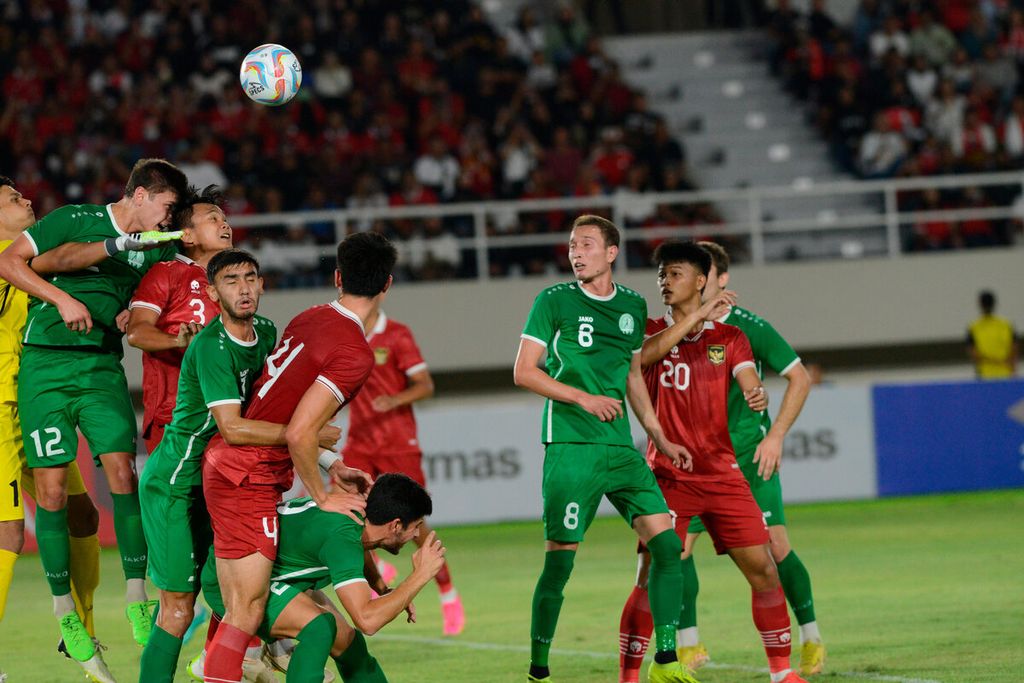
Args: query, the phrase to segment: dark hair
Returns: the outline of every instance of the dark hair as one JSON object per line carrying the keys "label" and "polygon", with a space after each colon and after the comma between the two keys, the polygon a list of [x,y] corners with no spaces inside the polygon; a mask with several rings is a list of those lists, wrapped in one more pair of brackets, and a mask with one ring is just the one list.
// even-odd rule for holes
{"label": "dark hair", "polygon": [[423,487],[406,475],[394,473],[386,473],[377,478],[367,497],[365,518],[372,524],[383,525],[397,519],[406,526],[432,513],[432,499]]}
{"label": "dark hair", "polygon": [[6,176],[0,175],[0,187],[8,186],[12,187],[12,189],[16,187],[14,181],[10,178]]}
{"label": "dark hair", "polygon": [[710,254],[712,262],[715,267],[718,274],[720,275],[729,271],[730,259],[728,254],[722,246],[714,242],[706,241],[700,241],[695,243]]}
{"label": "dark hair", "polygon": [[187,194],[188,186],[187,179],[184,173],[168,161],[161,159],[141,159],[133,166],[125,188],[125,196],[130,196],[140,187],[153,194],[169,191],[174,192],[179,199]]}
{"label": "dark hair", "polygon": [[620,234],[618,229],[613,222],[603,217],[591,214],[585,214],[576,218],[573,222],[572,229],[580,227],[589,226],[598,228],[602,234],[604,241],[606,247],[614,246],[618,247],[620,243]]}
{"label": "dark hair", "polygon": [[337,247],[337,268],[340,273],[343,293],[357,296],[372,297],[381,293],[385,288],[391,275],[397,260],[397,251],[388,239],[382,235],[374,232],[362,232],[347,236]]}
{"label": "dark hair", "polygon": [[260,268],[257,259],[250,253],[244,250],[235,248],[231,248],[219,252],[212,257],[207,266],[207,279],[210,284],[213,284],[217,274],[228,267],[241,264],[252,264],[255,268],[258,276]]}
{"label": "dark hair", "polygon": [[709,252],[694,242],[690,241],[668,240],[659,245],[655,250],[652,260],[655,266],[665,266],[676,263],[688,263],[694,266],[705,276],[709,274],[712,263],[712,258]]}
{"label": "dark hair", "polygon": [[979,295],[979,304],[984,313],[990,314],[994,311],[996,303],[996,298],[994,293],[989,290],[982,290]]}
{"label": "dark hair", "polygon": [[179,195],[172,214],[171,225],[173,229],[179,230],[192,225],[194,207],[198,204],[212,204],[221,207],[223,198],[221,191],[216,185],[210,185],[200,191],[196,187],[189,185],[184,195]]}

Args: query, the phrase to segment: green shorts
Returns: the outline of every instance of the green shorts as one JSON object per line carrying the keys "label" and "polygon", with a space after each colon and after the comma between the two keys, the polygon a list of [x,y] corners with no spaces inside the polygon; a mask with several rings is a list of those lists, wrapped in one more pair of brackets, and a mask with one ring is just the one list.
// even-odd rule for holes
{"label": "green shorts", "polygon": [[202,488],[198,486],[185,489],[173,487],[155,477],[147,477],[145,468],[138,484],[143,527],[148,548],[148,574],[156,587],[162,590],[185,593],[198,591],[199,571],[204,565],[213,537]]}
{"label": "green shorts", "polygon": [[[761,510],[767,526],[786,526],[782,497],[781,483],[778,471],[776,471],[770,479],[766,481],[757,473],[758,464],[752,462],[752,453],[746,461],[752,463],[746,468],[741,468],[756,502]],[[692,517],[687,529],[688,533],[703,533],[705,528],[699,517]]]}
{"label": "green shorts", "polygon": [[[289,603],[305,591],[301,588],[291,584],[273,581],[271,583],[263,618],[255,634],[266,642],[271,642],[276,639],[271,636],[271,628]],[[225,610],[223,598],[216,575],[216,561],[212,551],[202,570],[202,586],[204,598],[211,609],[218,617],[223,617]]]}
{"label": "green shorts", "polygon": [[544,501],[545,540],[566,543],[580,542],[593,520],[602,497],[606,496],[630,526],[636,516],[664,513],[668,514],[668,507],[651,471],[641,454],[634,447],[597,444],[567,443],[547,444],[544,458],[542,492]]}
{"label": "green shorts", "polygon": [[18,388],[18,398],[27,465],[31,468],[58,466],[73,462],[78,452],[77,427],[85,437],[97,466],[102,466],[98,456],[111,453],[136,453],[136,421],[123,369],[118,357],[109,353],[50,348],[25,345],[21,361]]}

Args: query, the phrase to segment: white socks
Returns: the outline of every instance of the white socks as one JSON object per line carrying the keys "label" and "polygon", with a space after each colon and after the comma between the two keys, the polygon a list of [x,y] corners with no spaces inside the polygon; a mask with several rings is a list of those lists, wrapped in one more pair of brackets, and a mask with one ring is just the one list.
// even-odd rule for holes
{"label": "white socks", "polygon": [[75,604],[71,594],[70,593],[60,596],[53,596],[54,616],[59,619],[68,614],[76,611]]}
{"label": "white socks", "polygon": [[690,627],[677,630],[677,643],[679,647],[693,647],[699,645],[699,633],[697,627]]}
{"label": "white socks", "polygon": [[821,642],[821,637],[816,620],[805,624],[800,624],[800,629],[801,643],[808,642]]}
{"label": "white socks", "polygon": [[126,601],[130,603],[135,602],[143,602],[147,600],[147,596],[145,588],[145,579],[126,579]]}

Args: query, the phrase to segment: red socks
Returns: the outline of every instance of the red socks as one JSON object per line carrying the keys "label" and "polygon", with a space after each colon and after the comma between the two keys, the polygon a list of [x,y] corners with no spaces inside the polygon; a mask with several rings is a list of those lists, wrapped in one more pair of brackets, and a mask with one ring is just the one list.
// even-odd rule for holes
{"label": "red socks", "polygon": [[767,656],[771,673],[779,673],[790,669],[791,637],[790,622],[784,593],[781,586],[769,591],[752,591],[752,610],[754,623],[760,634]]}
{"label": "red socks", "polygon": [[204,682],[209,683],[240,683],[242,676],[242,664],[246,649],[253,636],[227,623],[222,622],[216,630],[216,634],[208,646],[207,654],[204,666]]}
{"label": "red socks", "polygon": [[647,589],[635,586],[624,606],[620,621],[620,683],[637,683],[645,654],[648,648],[650,637],[653,630],[653,620],[650,609]]}
{"label": "red socks", "polygon": [[435,578],[440,593],[443,594],[450,592],[452,590],[453,586],[447,562],[445,562]]}

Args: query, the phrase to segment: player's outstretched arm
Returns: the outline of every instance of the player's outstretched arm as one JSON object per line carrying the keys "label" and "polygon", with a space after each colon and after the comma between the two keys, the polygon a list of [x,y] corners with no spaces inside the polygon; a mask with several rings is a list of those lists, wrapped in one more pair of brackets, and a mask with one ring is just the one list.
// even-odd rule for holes
{"label": "player's outstretched arm", "polygon": [[193,338],[203,328],[197,323],[182,323],[177,334],[173,335],[160,330],[156,324],[159,318],[159,313],[151,309],[137,306],[131,309],[127,328],[127,342],[132,346],[146,352],[155,352],[186,348]]}
{"label": "player's outstretched arm", "polygon": [[353,510],[362,513],[365,509],[365,498],[360,505],[354,505],[355,494],[327,491],[320,476],[318,435],[339,409],[339,398],[321,382],[315,380],[306,391],[296,407],[291,420],[285,429],[285,440],[296,471],[310,496],[321,509],[343,513],[362,523]]}
{"label": "player's outstretched arm", "polygon": [[808,396],[811,386],[811,378],[802,362],[798,362],[788,370],[784,376],[788,383],[776,417],[768,433],[755,451],[754,462],[759,463],[758,474],[766,480],[772,476],[781,460],[785,436],[797,419]]}
{"label": "player's outstretched arm", "polygon": [[69,242],[43,253],[31,260],[31,268],[37,273],[43,274],[52,273],[72,272],[89,268],[122,251],[139,251],[148,250],[159,246],[162,242],[139,235],[122,235],[118,237],[96,242]]}
{"label": "player's outstretched arm", "polygon": [[444,564],[445,547],[432,531],[423,544],[412,556],[413,569],[409,576],[404,580],[391,592],[376,598],[372,598],[369,584],[361,582],[350,583],[337,589],[337,596],[356,627],[366,635],[372,635],[403,612],[422,588],[433,580]]}
{"label": "player's outstretched arm", "polygon": [[612,397],[592,395],[558,381],[539,368],[538,364],[545,348],[534,341],[525,338],[520,341],[519,349],[514,367],[514,382],[516,386],[522,387],[546,398],[579,406],[602,421],[611,421],[624,415],[621,401]]}
{"label": "player's outstretched arm", "polygon": [[[286,425],[259,420],[253,420],[242,417],[240,403],[228,403],[214,406],[210,409],[220,434],[228,444],[238,446],[288,446],[285,436]],[[318,445],[330,450],[340,437],[341,429],[328,423],[318,433]]]}
{"label": "player's outstretched arm", "polygon": [[706,302],[697,310],[665,329],[645,339],[641,355],[641,368],[645,369],[661,361],[677,345],[696,328],[701,325],[707,320],[713,320],[723,317],[736,302],[737,296],[735,292],[730,290],[722,290],[718,295]]}
{"label": "player's outstretched arm", "polygon": [[31,240],[23,234],[16,238],[10,246],[0,254],[0,277],[19,289],[56,307],[67,327],[73,331],[89,332],[92,328],[92,318],[86,306],[43,278],[30,267],[29,262],[37,258]]}
{"label": "player's outstretched arm", "polygon": [[634,354],[632,360],[627,380],[627,398],[634,413],[659,452],[667,456],[676,466],[686,470],[692,470],[692,456],[685,447],[668,441],[659,422],[642,375],[640,354]]}

